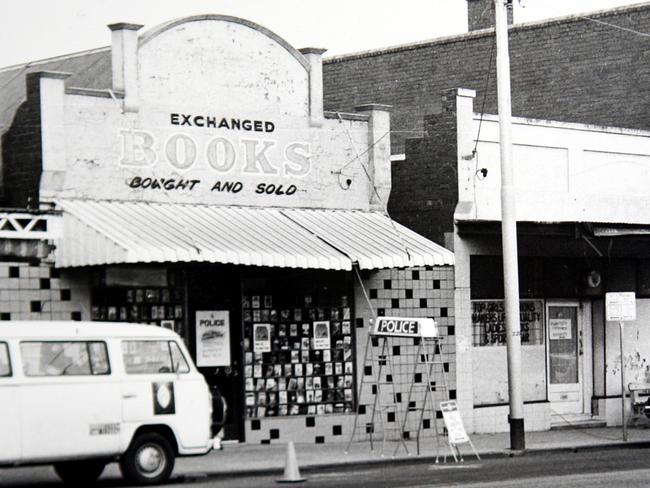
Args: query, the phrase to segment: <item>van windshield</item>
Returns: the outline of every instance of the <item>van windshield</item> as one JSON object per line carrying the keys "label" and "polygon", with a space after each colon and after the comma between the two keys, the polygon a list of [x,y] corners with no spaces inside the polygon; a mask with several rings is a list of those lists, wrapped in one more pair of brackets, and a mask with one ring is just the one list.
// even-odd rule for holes
{"label": "van windshield", "polygon": [[11,376],[11,369],[9,360],[9,356],[8,347],[6,343],[0,343],[0,377],[7,376]]}

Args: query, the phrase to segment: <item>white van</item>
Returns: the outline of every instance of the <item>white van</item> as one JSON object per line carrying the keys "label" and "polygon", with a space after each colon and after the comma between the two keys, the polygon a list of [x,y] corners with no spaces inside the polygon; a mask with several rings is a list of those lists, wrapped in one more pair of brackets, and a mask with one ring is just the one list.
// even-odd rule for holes
{"label": "white van", "polygon": [[183,342],[176,333],[161,327],[126,323],[33,321],[0,323],[0,467],[33,464],[53,464],[57,473],[66,483],[90,484],[98,478],[108,462],[118,460],[124,477],[135,484],[156,484],[168,479],[173,469],[175,456],[206,454],[212,448],[211,423],[212,404],[208,385],[192,362]]}

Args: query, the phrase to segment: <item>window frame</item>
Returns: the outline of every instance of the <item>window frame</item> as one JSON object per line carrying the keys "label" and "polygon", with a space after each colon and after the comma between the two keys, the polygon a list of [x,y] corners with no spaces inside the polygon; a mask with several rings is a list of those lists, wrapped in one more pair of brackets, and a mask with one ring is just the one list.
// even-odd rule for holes
{"label": "window frame", "polygon": [[13,369],[11,361],[11,354],[9,348],[9,344],[6,342],[2,341],[1,343],[0,341],[0,349],[2,349],[4,345],[4,350],[6,353],[7,362],[8,370],[7,374],[2,374],[0,371],[0,378],[9,378],[14,376],[13,373]]}
{"label": "window frame", "polygon": [[[108,376],[112,374],[110,358],[106,341],[100,340],[34,340],[30,339],[19,342],[19,346],[23,368],[23,375],[28,378],[40,378],[63,377],[87,377]],[[28,374],[25,368],[26,364],[22,346],[24,344],[83,344],[87,356],[89,373],[79,373],[69,374],[65,373],[55,374],[48,374],[45,372],[42,374]],[[104,349],[108,367],[106,372],[98,373],[94,372],[92,357],[92,353],[90,348],[90,344],[102,344]]]}
{"label": "window frame", "polygon": [[[171,339],[163,338],[165,339],[126,339],[121,341],[121,347],[122,359],[125,375],[144,375],[167,374],[191,374],[191,368],[190,363],[185,356],[182,349],[178,343]],[[129,343],[165,343],[168,356],[169,357],[170,371],[163,371],[129,372],[129,365],[126,359],[125,350],[124,346]],[[183,372],[176,371],[176,367],[173,361],[173,356],[171,343],[174,343],[184,361],[187,366],[187,371]]]}

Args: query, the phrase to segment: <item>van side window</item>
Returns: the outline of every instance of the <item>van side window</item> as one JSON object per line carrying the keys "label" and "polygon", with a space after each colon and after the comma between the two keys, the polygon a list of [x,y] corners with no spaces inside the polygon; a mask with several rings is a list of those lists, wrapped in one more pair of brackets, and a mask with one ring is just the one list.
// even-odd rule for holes
{"label": "van side window", "polygon": [[0,377],[12,376],[12,372],[9,358],[9,354],[8,347],[7,343],[0,342]]}
{"label": "van side window", "polygon": [[24,374],[28,376],[72,376],[109,374],[110,370],[105,342],[72,341],[66,342],[25,341],[20,343]]}
{"label": "van side window", "polygon": [[123,357],[126,373],[129,374],[146,374],[169,373],[173,372],[173,366],[168,341],[164,340],[135,340],[131,341],[123,341],[122,346]]}
{"label": "van side window", "polygon": [[175,373],[184,374],[189,373],[190,369],[188,364],[180,348],[176,342],[170,341],[169,344],[171,352],[174,369]]}

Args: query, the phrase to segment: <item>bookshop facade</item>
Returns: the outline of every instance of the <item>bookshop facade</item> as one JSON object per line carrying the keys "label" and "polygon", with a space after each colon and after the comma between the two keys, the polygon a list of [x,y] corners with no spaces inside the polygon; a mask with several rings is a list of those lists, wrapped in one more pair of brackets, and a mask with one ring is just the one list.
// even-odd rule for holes
{"label": "bookshop facade", "polygon": [[[230,405],[225,437],[249,442],[304,441],[307,428],[314,442],[325,442],[348,434],[357,405],[370,401],[356,395],[360,362],[356,344],[364,344],[370,321],[375,314],[435,317],[442,331],[453,333],[453,253],[390,220],[385,211],[391,187],[388,107],[364,105],[354,113],[325,113],[322,104],[322,49],[297,50],[265,28],[241,19],[214,15],[178,19],[138,36],[139,25],[112,24],[111,86],[103,89],[71,85],[70,74],[45,70],[27,75],[27,98],[13,125],[27,124],[28,107],[39,106],[42,148],[38,183],[18,178],[19,169],[5,163],[5,178],[26,194],[36,194],[42,208],[52,212],[53,253],[50,257],[58,279],[70,285],[79,310],[77,318],[105,321],[146,322],[173,329],[183,336],[209,383],[218,387]],[[11,137],[2,149],[11,152]],[[83,54],[72,65],[83,65]]]}

